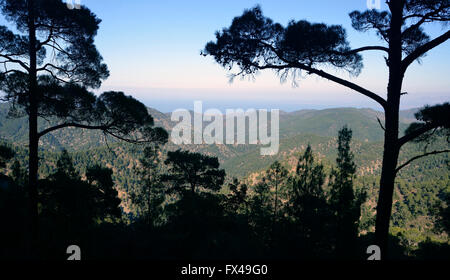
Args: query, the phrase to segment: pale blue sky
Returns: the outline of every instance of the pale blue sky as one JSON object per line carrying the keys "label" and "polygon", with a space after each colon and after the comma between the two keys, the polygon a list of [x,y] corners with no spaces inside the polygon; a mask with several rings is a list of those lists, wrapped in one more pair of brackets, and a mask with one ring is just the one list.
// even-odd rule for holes
{"label": "pale blue sky", "polygon": [[[81,0],[81,3],[91,9],[102,20],[96,41],[98,47],[110,69],[111,75],[100,90],[123,90],[149,105],[166,112],[180,107],[191,108],[193,100],[204,100],[209,107],[254,107],[277,108],[291,111],[297,109],[345,106],[376,107],[375,103],[331,82],[313,76],[301,80],[298,88],[293,88],[290,83],[280,84],[279,78],[271,72],[259,74],[255,81],[237,80],[232,84],[228,84],[227,71],[218,65],[209,57],[200,56],[200,52],[208,41],[213,40],[215,31],[229,26],[234,16],[242,14],[243,10],[260,4],[265,15],[284,25],[290,20],[306,19],[315,22],[322,22],[330,24],[342,24],[347,30],[349,40],[353,48],[380,43],[373,33],[361,34],[352,29],[348,15],[352,10],[366,10],[366,0],[347,0],[343,1],[329,0],[262,0],[258,1],[248,0],[208,1],[200,0],[182,1],[168,0],[164,1],[148,0]],[[430,52],[421,65],[415,64],[407,74],[404,90],[409,92],[402,103],[403,109],[428,103],[448,101],[450,81],[448,72],[450,59],[450,43],[447,43]],[[361,75],[353,81],[381,94],[385,93],[387,73],[382,53],[373,52],[364,54],[365,67]],[[438,35],[444,29],[436,24],[428,29],[432,36]],[[346,73],[337,73],[345,78]]]}

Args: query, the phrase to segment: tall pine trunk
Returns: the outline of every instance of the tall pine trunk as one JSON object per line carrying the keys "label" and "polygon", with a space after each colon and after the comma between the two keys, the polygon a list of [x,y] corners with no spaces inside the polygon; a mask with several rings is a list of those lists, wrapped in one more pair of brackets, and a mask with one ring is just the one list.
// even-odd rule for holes
{"label": "tall pine trunk", "polygon": [[386,112],[386,125],[385,140],[383,158],[379,195],[377,207],[376,228],[376,233],[375,231],[377,245],[381,248],[382,259],[385,259],[388,254],[388,248],[389,226],[392,208],[393,197],[395,178],[395,170],[397,163],[399,151],[397,146],[398,130],[398,121],[396,126],[395,123],[396,115],[398,119],[398,111],[393,108],[391,113]]}
{"label": "tall pine trunk", "polygon": [[385,133],[383,159],[378,202],[377,206],[376,229],[375,236],[377,245],[380,246],[382,259],[386,259],[388,255],[389,224],[391,216],[396,170],[399,153],[400,148],[398,144],[399,130],[399,115],[400,101],[403,77],[401,66],[402,56],[402,44],[401,31],[403,12],[403,5],[402,1],[392,1],[391,4],[392,19],[389,34],[389,57],[388,61],[389,71],[389,81],[387,91],[387,104],[385,110]]}
{"label": "tall pine trunk", "polygon": [[39,140],[37,123],[38,115],[37,77],[37,70],[36,47],[37,42],[36,37],[35,19],[34,8],[34,4],[32,0],[28,0],[28,4],[29,20],[28,24],[29,36],[29,57],[30,61],[29,70],[29,145],[29,200],[30,222],[31,248],[33,253],[37,253],[36,251],[38,243],[38,196],[38,144]]}

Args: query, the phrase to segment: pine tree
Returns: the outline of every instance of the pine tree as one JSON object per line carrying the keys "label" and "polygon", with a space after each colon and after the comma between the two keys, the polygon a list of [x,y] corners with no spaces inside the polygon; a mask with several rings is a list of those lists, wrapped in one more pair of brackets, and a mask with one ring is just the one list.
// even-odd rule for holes
{"label": "pine tree", "polygon": [[[362,12],[354,11],[349,14],[354,29],[361,32],[374,31],[382,43],[378,45],[369,45],[352,49],[347,39],[346,30],[340,25],[329,25],[321,23],[311,23],[305,20],[291,21],[285,26],[264,16],[259,6],[244,11],[242,15],[234,18],[231,25],[216,33],[216,40],[206,44],[202,54],[212,56],[218,64],[231,71],[238,70],[231,77],[253,75],[262,70],[273,70],[278,73],[282,73],[281,79],[286,80],[290,73],[294,80],[303,72],[309,75],[315,75],[345,87],[378,103],[385,112],[383,163],[380,180],[380,188],[377,206],[376,229],[376,243],[380,246],[383,258],[388,256],[388,238],[396,172],[400,150],[405,144],[423,134],[443,126],[438,122],[430,124],[399,138],[399,114],[401,99],[405,93],[402,89],[404,78],[411,65],[423,57],[426,53],[450,39],[450,30],[444,28],[441,34],[432,39],[425,31],[424,25],[432,23],[446,23],[450,21],[450,6],[448,0],[432,0],[428,1],[408,0],[386,1],[389,10],[383,11],[371,9]],[[340,70],[346,71],[355,77],[361,73],[363,66],[361,52],[376,51],[384,54],[386,64],[388,68],[387,91],[386,97],[353,82],[326,71],[329,66]]]}
{"label": "pine tree", "polygon": [[289,217],[296,226],[298,238],[296,242],[300,242],[304,251],[313,255],[310,257],[316,257],[325,254],[330,254],[329,243],[330,245],[330,229],[329,227],[332,214],[327,202],[324,190],[324,185],[326,176],[322,164],[315,162],[311,147],[309,144],[303,155],[299,157],[295,175],[292,181],[292,185],[289,196],[289,200],[287,208]]}
{"label": "pine tree", "polygon": [[329,202],[334,213],[336,225],[336,242],[338,255],[345,257],[352,257],[353,251],[355,247],[361,210],[361,206],[365,199],[365,193],[361,193],[355,194],[354,185],[354,181],[356,174],[356,166],[354,162],[354,156],[350,148],[350,144],[352,136],[352,131],[346,126],[339,131],[338,138],[338,155],[336,159],[337,167],[332,169],[330,177],[330,197]]}
{"label": "pine tree", "polygon": [[163,171],[160,147],[157,145],[146,146],[144,150],[143,156],[140,160],[140,165],[137,172],[141,179],[141,183],[130,190],[130,194],[132,201],[136,206],[137,215],[148,225],[156,225],[160,223],[162,218],[162,205],[166,197],[166,187],[162,181]]}
{"label": "pine tree", "polygon": [[170,192],[174,192],[182,196],[188,191],[193,195],[200,191],[219,191],[224,182],[225,174],[225,170],[218,168],[221,167],[217,158],[187,151],[178,150],[173,152],[168,152],[165,163],[168,167],[168,174],[163,176],[163,180],[171,184]]}
{"label": "pine tree", "polygon": [[[0,90],[5,93],[1,100],[12,102],[12,115],[18,117],[28,115],[29,145],[28,183],[30,220],[31,246],[32,253],[36,253],[38,238],[38,198],[39,139],[47,134],[66,127],[99,130],[105,134],[126,141],[136,143],[159,141],[167,141],[167,134],[161,129],[153,129],[153,119],[143,104],[122,92],[105,92],[98,97],[87,89],[97,89],[109,75],[108,69],[96,47],[94,41],[101,21],[85,5],[73,10],[67,9],[67,4],[60,0],[0,0],[0,8],[2,13],[9,22],[15,26],[16,31],[11,31],[7,26],[0,26],[0,54],[1,62],[4,66],[0,71]],[[55,119],[58,123],[39,131],[38,126],[38,118]]]}

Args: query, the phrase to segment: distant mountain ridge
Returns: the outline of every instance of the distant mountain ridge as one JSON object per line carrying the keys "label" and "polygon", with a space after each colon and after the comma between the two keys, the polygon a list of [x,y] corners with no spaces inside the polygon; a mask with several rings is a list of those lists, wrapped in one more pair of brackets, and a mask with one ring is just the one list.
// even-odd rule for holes
{"label": "distant mountain ridge", "polygon": [[[347,125],[354,131],[354,138],[363,141],[381,141],[383,138],[383,132],[378,122],[377,117],[382,123],[384,119],[383,113],[370,109],[342,108],[333,108],[335,109],[312,110],[302,110],[291,112],[280,112],[280,139],[288,138],[300,134],[312,134],[320,136],[333,137],[337,135],[337,132],[342,126]],[[84,150],[105,145],[109,142],[116,142],[113,138],[105,138],[101,132],[95,131],[85,130],[77,128],[64,128],[64,129],[56,131],[46,136],[41,139],[41,148],[55,151],[65,148],[69,150]],[[8,112],[10,105],[7,103],[0,103],[0,138],[21,145],[27,144],[28,138],[28,122],[26,117],[15,119],[8,118]],[[172,121],[170,113],[164,113],[152,108],[148,108],[149,113],[153,116],[156,126],[163,127],[169,132],[177,123]],[[401,111],[401,121],[400,126],[402,132],[411,121],[414,110]],[[47,122],[40,118],[39,125],[41,129],[50,125]]]}

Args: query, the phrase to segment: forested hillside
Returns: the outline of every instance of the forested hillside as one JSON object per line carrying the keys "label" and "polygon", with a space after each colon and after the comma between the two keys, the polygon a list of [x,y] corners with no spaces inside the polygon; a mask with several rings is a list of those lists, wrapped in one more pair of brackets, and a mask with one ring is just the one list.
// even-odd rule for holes
{"label": "forested hillside", "polygon": [[[300,134],[310,134],[329,137],[334,137],[342,126],[347,125],[355,132],[354,138],[363,141],[381,141],[383,136],[382,130],[378,122],[377,118],[384,122],[383,114],[377,111],[370,109],[342,108],[335,109],[315,110],[303,110],[292,112],[281,112],[280,117],[280,139],[287,138]],[[105,141],[101,132],[96,131],[84,130],[76,128],[66,128],[46,136],[42,144],[46,150],[59,150],[63,148],[71,150],[82,150],[105,145]],[[26,117],[9,116],[8,112],[10,107],[9,103],[0,103],[0,137],[5,140],[21,144],[27,143],[27,132],[28,126]],[[171,113],[163,113],[148,107],[148,112],[153,116],[156,126],[162,127],[169,131],[176,123],[171,120]],[[418,109],[412,109],[401,112],[401,126],[402,132],[412,120],[410,115]],[[56,120],[49,120],[39,119],[39,127],[44,128],[56,123]],[[108,141],[117,141],[110,137]],[[203,128],[208,123],[205,120]]]}
{"label": "forested hillside", "polygon": [[[356,173],[356,188],[367,191],[368,199],[363,206],[364,211],[362,218],[366,225],[365,231],[372,231],[378,187],[378,182],[381,169],[382,137],[382,130],[377,118],[382,121],[381,113],[368,109],[338,108],[323,110],[306,110],[280,114],[280,150],[276,156],[261,156],[259,145],[175,145],[169,141],[163,149],[163,153],[180,149],[187,150],[218,158],[227,175],[228,182],[235,176],[251,185],[257,184],[261,176],[273,162],[278,161],[293,173],[298,158],[310,144],[316,157],[329,173],[334,164],[337,154],[337,131],[346,124],[356,132],[350,149],[355,153]],[[108,143],[104,141],[105,137],[99,133],[75,128],[62,130],[46,138],[42,148],[43,152],[40,174],[44,177],[56,171],[56,162],[62,147],[69,150],[77,170],[82,174],[91,166],[98,164],[112,169],[113,177],[122,199],[122,207],[127,212],[134,212],[129,196],[130,191],[139,187],[139,159],[143,154],[143,147],[135,145],[120,143],[108,137]],[[414,246],[428,237],[443,241],[448,239],[434,233],[434,220],[433,215],[437,204],[450,186],[449,157],[447,153],[418,160],[400,172],[397,181],[392,223],[394,232],[401,233],[407,243]],[[1,104],[0,121],[2,138],[14,146],[22,165],[26,166],[26,121],[22,119],[10,119],[6,117],[7,104]],[[425,144],[408,144],[401,150],[400,163],[421,153]],[[148,108],[155,120],[155,124],[169,130],[175,125],[170,119],[170,115]],[[402,128],[411,122],[411,109],[403,113]],[[447,144],[443,139],[426,148],[431,149]]]}

